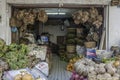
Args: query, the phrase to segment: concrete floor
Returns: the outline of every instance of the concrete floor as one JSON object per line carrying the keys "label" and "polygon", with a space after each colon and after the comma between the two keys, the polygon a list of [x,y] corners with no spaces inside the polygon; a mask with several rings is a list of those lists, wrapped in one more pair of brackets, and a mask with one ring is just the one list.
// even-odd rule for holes
{"label": "concrete floor", "polygon": [[66,67],[67,63],[63,61],[61,61],[59,57],[57,55],[53,55],[53,64],[51,65],[53,65],[49,76],[48,80],[70,80],[71,74],[71,72],[67,71],[66,72]]}

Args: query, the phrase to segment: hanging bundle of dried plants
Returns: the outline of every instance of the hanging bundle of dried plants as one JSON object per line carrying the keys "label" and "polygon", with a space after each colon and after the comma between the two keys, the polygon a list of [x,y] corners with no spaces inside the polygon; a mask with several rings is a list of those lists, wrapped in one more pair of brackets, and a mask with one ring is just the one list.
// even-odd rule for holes
{"label": "hanging bundle of dried plants", "polygon": [[99,15],[99,13],[97,9],[98,8],[91,7],[93,8],[88,9],[90,10],[86,10],[82,11],[84,10],[80,10],[76,12],[75,12],[72,14],[73,18],[75,24],[83,24],[87,22],[93,25],[98,29],[99,29],[99,26],[100,28],[103,22],[103,16],[101,15]]}
{"label": "hanging bundle of dried plants", "polygon": [[39,21],[44,23],[47,22],[48,18],[48,16],[45,11],[46,10],[41,9],[38,13],[38,19]]}

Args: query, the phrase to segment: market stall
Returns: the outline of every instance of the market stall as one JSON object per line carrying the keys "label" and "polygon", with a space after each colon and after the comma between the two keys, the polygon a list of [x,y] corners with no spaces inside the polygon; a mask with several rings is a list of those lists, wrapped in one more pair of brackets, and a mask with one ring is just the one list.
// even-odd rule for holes
{"label": "market stall", "polygon": [[3,80],[22,80],[20,79],[25,80],[36,80],[37,78],[42,79],[48,80],[47,79],[48,74],[49,76],[49,72],[51,67],[50,68],[51,62],[50,64],[51,60],[51,54],[50,50],[48,46],[42,46],[34,44],[24,45],[26,44],[18,44],[20,45],[13,43],[15,44],[6,45],[4,41],[1,38],[0,41],[0,73],[1,71],[0,75],[4,75],[2,77]]}
{"label": "market stall", "polygon": [[[5,45],[4,40],[3,42],[5,46],[1,47],[2,55],[1,53],[2,61],[7,65],[7,69],[3,70],[4,75],[3,76],[4,79],[11,80],[16,80],[17,78],[22,79],[24,78],[24,75],[29,75],[29,80],[32,80],[43,79],[47,80],[48,77],[52,67],[52,63],[54,64],[51,59],[55,56],[52,56],[53,53],[61,58],[59,59],[64,62],[64,61],[69,62],[66,69],[64,69],[72,72],[75,71],[74,73],[80,76],[82,75],[86,78],[89,78],[87,73],[85,76],[82,74],[80,74],[76,71],[80,71],[79,69],[74,66],[74,64],[76,64],[78,60],[86,58],[98,59],[96,57],[96,50],[91,48],[95,48],[99,50],[100,42],[102,36],[104,13],[103,7],[83,7],[79,9],[71,9],[51,8],[33,8],[13,7],[12,12],[13,13],[10,19],[10,23],[12,35],[12,43],[16,43],[17,44]],[[49,15],[51,11],[58,12],[56,15]],[[69,11],[63,15],[62,11]],[[56,71],[54,74],[58,75]],[[73,78],[74,76],[71,78],[74,80]],[[52,52],[51,50],[52,47]],[[15,73],[17,74],[12,74]]]}

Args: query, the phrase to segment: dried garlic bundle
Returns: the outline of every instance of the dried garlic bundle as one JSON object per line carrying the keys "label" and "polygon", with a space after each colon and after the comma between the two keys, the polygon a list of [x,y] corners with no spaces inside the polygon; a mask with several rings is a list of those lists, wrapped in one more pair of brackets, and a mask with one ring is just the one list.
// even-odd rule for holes
{"label": "dried garlic bundle", "polygon": [[24,13],[24,16],[23,21],[25,24],[26,25],[30,24],[34,24],[36,16],[36,14],[34,14],[31,10],[29,11]]}
{"label": "dried garlic bundle", "polygon": [[44,23],[47,22],[48,18],[48,16],[45,11],[46,10],[40,10],[38,14],[38,20]]}
{"label": "dried garlic bundle", "polygon": [[17,19],[19,20],[23,20],[24,16],[25,11],[26,12],[25,8],[24,10],[19,10],[16,16]]}

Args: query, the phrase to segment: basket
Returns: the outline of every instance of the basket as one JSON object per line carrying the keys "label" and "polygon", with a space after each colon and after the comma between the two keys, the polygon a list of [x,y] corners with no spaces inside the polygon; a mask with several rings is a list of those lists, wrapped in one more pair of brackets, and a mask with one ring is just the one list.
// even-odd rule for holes
{"label": "basket", "polygon": [[85,47],[88,48],[95,48],[96,46],[96,42],[92,41],[90,42],[84,42]]}
{"label": "basket", "polygon": [[74,53],[76,50],[76,46],[74,45],[67,45],[67,52],[70,53]]}

